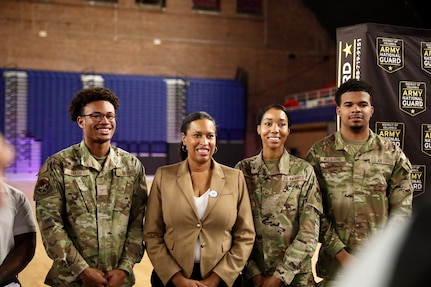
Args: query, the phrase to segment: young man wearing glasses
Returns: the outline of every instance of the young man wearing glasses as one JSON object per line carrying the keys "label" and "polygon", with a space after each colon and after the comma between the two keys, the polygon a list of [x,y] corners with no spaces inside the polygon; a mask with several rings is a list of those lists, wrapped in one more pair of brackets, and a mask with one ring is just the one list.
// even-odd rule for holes
{"label": "young man wearing glasses", "polygon": [[119,99],[113,92],[105,88],[96,87],[80,90],[72,100],[69,109],[71,117],[83,131],[83,140],[79,143],[69,147],[49,157],[39,171],[34,196],[36,203],[36,214],[47,255],[53,260],[53,264],[45,280],[45,284],[52,286],[130,286],[134,284],[133,266],[141,260],[144,252],[142,237],[144,212],[148,195],[144,167],[138,158],[119,148],[111,146],[111,140],[116,128],[116,111],[119,107]]}

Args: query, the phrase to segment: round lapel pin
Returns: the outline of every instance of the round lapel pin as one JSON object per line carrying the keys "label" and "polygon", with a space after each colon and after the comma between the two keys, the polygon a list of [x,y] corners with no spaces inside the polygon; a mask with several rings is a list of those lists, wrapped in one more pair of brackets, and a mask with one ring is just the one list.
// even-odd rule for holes
{"label": "round lapel pin", "polygon": [[211,190],[209,194],[211,198],[212,197],[214,198],[217,197],[218,194],[217,191],[213,190]]}

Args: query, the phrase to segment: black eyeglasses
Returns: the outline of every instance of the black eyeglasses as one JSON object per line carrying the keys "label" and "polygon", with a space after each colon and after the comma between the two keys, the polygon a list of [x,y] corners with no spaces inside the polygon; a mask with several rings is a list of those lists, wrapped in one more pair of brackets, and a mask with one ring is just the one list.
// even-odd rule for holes
{"label": "black eyeglasses", "polygon": [[108,121],[112,121],[114,120],[119,116],[117,115],[112,113],[104,114],[98,112],[94,112],[96,113],[93,113],[85,115],[80,115],[83,116],[89,116],[92,120],[97,121],[102,121],[105,116]]}

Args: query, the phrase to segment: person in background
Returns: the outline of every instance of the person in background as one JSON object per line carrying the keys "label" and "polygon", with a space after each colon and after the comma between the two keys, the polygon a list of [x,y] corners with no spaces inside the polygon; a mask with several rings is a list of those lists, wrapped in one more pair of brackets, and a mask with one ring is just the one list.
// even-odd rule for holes
{"label": "person in background", "polygon": [[133,272],[134,264],[140,262],[143,256],[144,248],[142,237],[144,215],[147,197],[147,187],[144,167],[138,158],[123,150],[110,144],[116,128],[116,111],[119,107],[119,99],[110,89],[98,87],[79,90],[69,105],[69,112],[72,120],[76,122],[83,132],[83,140],[79,143],[69,147],[49,157],[39,171],[34,193],[36,204],[36,213],[45,249],[53,264],[45,280],[45,284],[52,286],[132,286],[135,280]]}
{"label": "person in background", "polygon": [[285,107],[276,103],[263,109],[257,116],[257,132],[261,139],[263,148],[258,155],[239,161],[236,167],[244,173],[250,195],[256,233],[256,239],[252,253],[244,271],[244,276],[247,281],[247,286],[264,287],[297,286],[316,286],[312,270],[312,257],[315,252],[318,242],[320,221],[319,217],[322,212],[322,201],[317,179],[312,167],[309,163],[288,153],[285,144],[290,132],[291,119]]}
{"label": "person in background", "polygon": [[385,226],[389,219],[399,223],[411,217],[413,189],[411,179],[411,164],[402,150],[389,140],[379,136],[370,130],[369,123],[374,111],[372,104],[374,93],[372,87],[364,81],[351,79],[341,85],[337,90],[335,96],[337,114],[341,120],[340,130],[314,144],[305,157],[313,166],[318,177],[323,198],[324,208],[321,224],[321,247],[316,268],[318,276],[324,278],[318,285],[325,286],[331,286],[341,268],[345,266],[355,258],[355,253],[366,245],[371,234],[381,227]]}
{"label": "person in background", "polygon": [[191,113],[185,117],[181,127],[182,141],[180,147],[180,156],[181,162],[158,168],[152,183],[144,225],[144,238],[148,256],[154,268],[151,278],[152,287],[172,286],[181,287],[189,286],[198,287],[233,286],[241,287],[242,282],[240,274],[252,249],[255,235],[249,197],[243,174],[237,170],[218,163],[212,158],[216,150],[216,124],[214,118],[207,113],[202,111]]}
{"label": "person in background", "polygon": [[34,256],[36,247],[36,225],[34,219],[33,211],[29,201],[23,192],[7,184],[4,180],[6,169],[15,159],[15,152],[13,146],[8,143],[2,134],[0,134],[0,287],[8,286],[11,287],[17,287],[21,285],[18,279],[18,274],[27,266]]}

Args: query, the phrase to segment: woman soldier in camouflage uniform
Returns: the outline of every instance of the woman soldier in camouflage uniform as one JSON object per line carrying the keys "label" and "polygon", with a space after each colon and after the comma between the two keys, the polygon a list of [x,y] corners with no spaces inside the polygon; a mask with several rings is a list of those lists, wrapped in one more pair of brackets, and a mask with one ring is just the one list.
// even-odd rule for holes
{"label": "woman soldier in camouflage uniform", "polygon": [[240,161],[235,167],[243,171],[250,195],[256,233],[256,239],[253,250],[245,269],[244,274],[248,286],[268,286],[272,287],[287,286],[314,286],[315,282],[312,271],[312,257],[318,244],[319,228],[319,217],[322,212],[322,202],[317,180],[312,167],[309,163],[288,153],[284,146],[290,132],[291,120],[289,114],[283,106],[275,104],[265,108],[257,117],[257,131],[261,138],[263,147],[260,153],[255,156]]}

